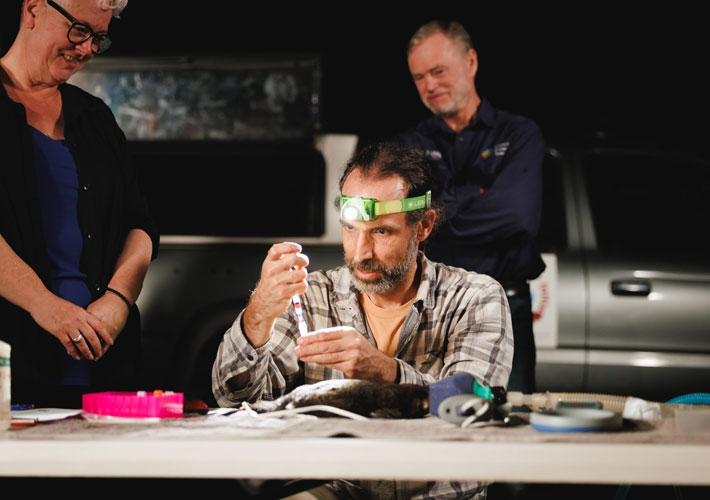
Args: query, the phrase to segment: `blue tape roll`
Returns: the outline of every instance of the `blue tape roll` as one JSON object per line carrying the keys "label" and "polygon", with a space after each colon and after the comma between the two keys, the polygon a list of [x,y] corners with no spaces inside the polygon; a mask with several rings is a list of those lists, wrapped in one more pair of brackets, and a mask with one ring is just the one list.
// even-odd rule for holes
{"label": "blue tape roll", "polygon": [[622,426],[623,420],[622,416],[618,413],[606,410],[594,409],[570,408],[561,408],[553,410],[530,413],[530,423],[533,428],[542,432],[607,432],[619,430]]}

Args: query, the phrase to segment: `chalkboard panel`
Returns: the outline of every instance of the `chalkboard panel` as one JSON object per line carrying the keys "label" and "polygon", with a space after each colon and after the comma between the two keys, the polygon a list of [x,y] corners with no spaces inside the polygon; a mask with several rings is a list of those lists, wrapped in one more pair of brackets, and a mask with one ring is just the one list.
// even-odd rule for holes
{"label": "chalkboard panel", "polygon": [[112,110],[120,126],[129,140],[171,141],[202,140],[259,142],[288,141],[309,139],[320,127],[320,65],[317,57],[293,56],[284,58],[202,59],[183,58],[151,59],[98,58],[91,61],[84,69],[73,76],[70,82],[103,99]]}

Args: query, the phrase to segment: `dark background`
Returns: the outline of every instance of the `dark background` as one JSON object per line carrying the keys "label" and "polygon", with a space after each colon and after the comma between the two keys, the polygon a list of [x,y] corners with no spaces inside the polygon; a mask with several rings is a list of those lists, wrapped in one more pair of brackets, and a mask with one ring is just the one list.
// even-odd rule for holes
{"label": "dark background", "polygon": [[[322,112],[325,132],[354,133],[367,138],[389,137],[430,114],[421,104],[407,71],[405,43],[418,26],[433,18],[456,18],[470,30],[479,55],[478,92],[500,108],[529,116],[539,123],[547,137],[587,134],[602,130],[613,136],[705,153],[707,143],[710,81],[708,75],[708,21],[700,4],[662,2],[656,8],[643,1],[621,9],[622,2],[571,2],[563,7],[536,2],[534,8],[510,2],[442,2],[421,3],[369,2],[172,2],[152,0],[131,0],[121,19],[112,21],[110,34],[114,44],[104,57],[209,55],[236,56],[257,54],[316,53],[323,59]],[[539,495],[548,498],[612,498],[616,485],[578,487],[558,484]],[[9,47],[17,29],[20,0],[0,0],[0,55]],[[671,498],[670,487],[654,487],[655,496],[641,485],[632,487],[630,498]],[[685,488],[686,498],[706,498],[705,488],[697,495]],[[137,484],[126,480],[109,484],[114,489]],[[52,481],[46,488],[66,487],[68,482]],[[94,480],[97,488],[106,488],[108,480]],[[35,490],[49,480],[33,480]],[[233,492],[233,482],[228,481],[224,492]],[[86,481],[69,486],[86,488]],[[196,481],[202,494],[205,483]],[[210,492],[219,491],[211,481]]]}
{"label": "dark background", "polygon": [[[291,3],[285,5],[262,2],[194,2],[170,3],[147,0],[131,0],[121,19],[112,21],[110,33],[115,45],[103,57],[173,55],[218,55],[226,57],[257,54],[316,53],[323,59],[322,113],[325,132],[354,133],[366,138],[388,137],[428,116],[409,77],[405,54],[406,42],[419,25],[435,17],[459,19],[470,31],[479,54],[478,91],[496,106],[531,117],[539,123],[548,137],[605,131],[612,135],[703,152],[707,129],[708,97],[708,30],[699,7],[664,4],[654,9],[640,2],[642,9],[624,10],[613,4],[576,4],[572,7],[522,7],[504,2],[491,7],[482,2],[435,2],[435,6],[418,6],[383,2]],[[2,0],[0,52],[6,51],[16,31],[20,0]]]}

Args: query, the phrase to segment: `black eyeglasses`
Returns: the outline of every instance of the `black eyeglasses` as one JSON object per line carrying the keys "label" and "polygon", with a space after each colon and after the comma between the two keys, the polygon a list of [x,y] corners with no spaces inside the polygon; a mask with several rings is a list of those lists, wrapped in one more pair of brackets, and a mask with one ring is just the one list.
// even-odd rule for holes
{"label": "black eyeglasses", "polygon": [[94,54],[99,54],[104,52],[111,46],[111,41],[106,34],[96,33],[87,25],[78,21],[60,6],[51,0],[47,0],[47,4],[55,9],[72,23],[67,33],[67,37],[70,42],[76,45],[83,43],[91,38],[91,49]]}

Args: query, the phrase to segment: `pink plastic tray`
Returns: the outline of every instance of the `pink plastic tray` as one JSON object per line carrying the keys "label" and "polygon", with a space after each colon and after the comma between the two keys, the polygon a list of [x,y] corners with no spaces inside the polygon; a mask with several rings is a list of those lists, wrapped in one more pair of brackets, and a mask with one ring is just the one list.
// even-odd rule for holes
{"label": "pink plastic tray", "polygon": [[136,393],[132,392],[108,392],[84,394],[82,398],[82,407],[84,412],[95,415],[130,418],[180,418],[183,414],[183,393],[155,391],[153,393],[142,391]]}

